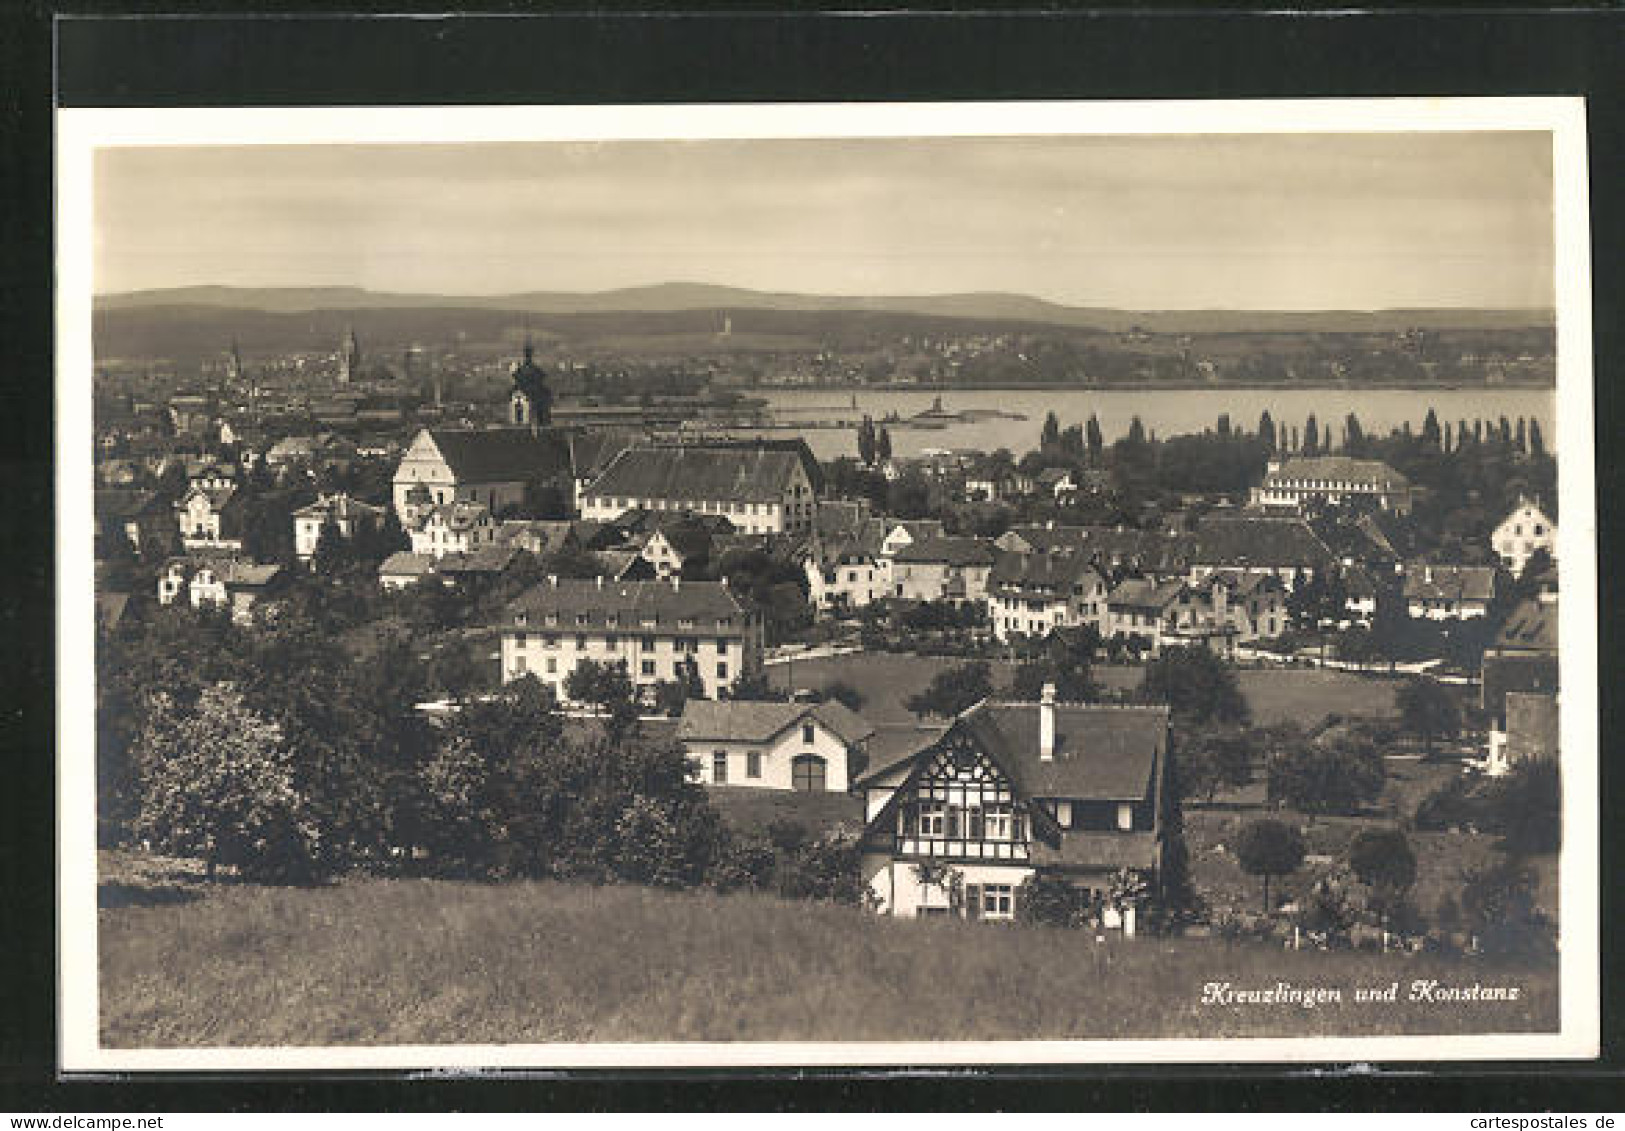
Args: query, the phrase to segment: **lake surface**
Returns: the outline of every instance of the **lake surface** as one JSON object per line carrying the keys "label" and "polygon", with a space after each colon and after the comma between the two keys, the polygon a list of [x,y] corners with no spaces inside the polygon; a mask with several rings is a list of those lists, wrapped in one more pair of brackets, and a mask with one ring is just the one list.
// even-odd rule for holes
{"label": "lake surface", "polygon": [[[785,423],[870,416],[879,421],[892,412],[905,419],[930,408],[939,395],[946,412],[997,410],[1026,418],[991,417],[951,423],[938,429],[892,427],[893,452],[900,456],[919,455],[927,449],[971,448],[989,451],[1005,446],[1018,457],[1037,446],[1045,414],[1055,411],[1063,428],[1098,415],[1107,444],[1124,435],[1135,415],[1160,437],[1212,428],[1220,413],[1228,412],[1234,426],[1253,431],[1266,408],[1278,426],[1302,426],[1311,413],[1323,428],[1333,422],[1339,437],[1346,414],[1354,411],[1366,433],[1385,433],[1407,421],[1418,431],[1430,406],[1442,421],[1528,417],[1538,420],[1549,448],[1555,439],[1556,395],[1553,389],[1502,387],[1461,389],[1249,388],[1226,387],[1167,390],[1120,389],[908,390],[753,389],[752,394],[767,399],[776,420]],[[802,433],[821,460],[858,453],[853,428],[808,428]]]}

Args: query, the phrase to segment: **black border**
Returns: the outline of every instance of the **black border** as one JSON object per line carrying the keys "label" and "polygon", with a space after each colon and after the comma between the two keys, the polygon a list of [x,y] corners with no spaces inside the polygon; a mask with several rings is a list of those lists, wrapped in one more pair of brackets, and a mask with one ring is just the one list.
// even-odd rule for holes
{"label": "black border", "polygon": [[[1197,13],[1139,4],[1081,12],[820,14],[764,10],[725,12],[618,12],[608,5],[564,15],[388,19],[295,15],[288,4],[213,4],[227,15],[152,14],[122,19],[111,4],[33,2],[0,19],[0,144],[5,163],[0,321],[6,369],[0,381],[1,458],[8,589],[0,600],[0,683],[10,694],[0,722],[8,779],[0,798],[0,1107],[16,1110],[329,1110],[678,1107],[796,1110],[1062,1108],[1337,1109],[1431,1107],[1516,1111],[1618,1109],[1622,1046],[1615,868],[1602,870],[1604,1059],[1592,1064],[1166,1067],[943,1071],[899,1079],[882,1072],[563,1073],[408,1081],[395,1074],[54,1083],[54,920],[51,368],[51,109],[54,76],[65,105],[293,105],[1121,98],[1213,98],[1484,94],[1581,94],[1589,99],[1598,449],[1603,814],[1620,812],[1620,773],[1606,756],[1619,720],[1610,687],[1625,617],[1607,564],[1625,481],[1609,443],[1620,428],[1621,166],[1625,119],[1624,12],[1443,9],[1352,14]],[[1618,822],[1601,821],[1604,862],[1620,859]],[[393,11],[446,9],[408,0]]]}

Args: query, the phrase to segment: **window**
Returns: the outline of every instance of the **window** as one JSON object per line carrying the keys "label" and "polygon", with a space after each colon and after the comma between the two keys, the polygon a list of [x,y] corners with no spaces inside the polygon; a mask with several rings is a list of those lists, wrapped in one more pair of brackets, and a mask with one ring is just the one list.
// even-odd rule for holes
{"label": "window", "polygon": [[641,675],[648,677],[653,677],[656,673],[655,660],[646,659],[641,662]]}
{"label": "window", "polygon": [[728,760],[726,751],[719,750],[713,753],[712,767],[714,784],[726,784],[728,777]]}
{"label": "window", "polygon": [[802,743],[808,745],[812,745],[815,740],[815,728],[813,723],[804,723],[802,727]]}
{"label": "window", "polygon": [[761,755],[758,751],[747,752],[746,771],[747,778],[757,779],[761,778]]}
{"label": "window", "polygon": [[544,646],[548,648],[554,648],[558,646],[559,642],[559,638],[557,634],[546,634],[543,638]]}
{"label": "window", "polygon": [[551,675],[557,673],[557,661],[555,657],[548,657],[546,660],[546,673]]}
{"label": "window", "polygon": [[1011,836],[1011,811],[1008,805],[995,804],[988,806],[979,812],[982,829],[980,836],[985,839],[994,840],[1009,840]]}
{"label": "window", "polygon": [[718,680],[725,680],[729,678],[729,667],[726,661],[717,663],[716,672]]}
{"label": "window", "polygon": [[1126,803],[1119,803],[1117,810],[1117,828],[1122,831],[1128,831],[1133,828],[1134,820],[1134,808],[1132,804]]}
{"label": "window", "polygon": [[641,650],[645,652],[651,652],[655,651],[655,641],[653,637],[644,637],[641,642]]}
{"label": "window", "polygon": [[934,801],[922,801],[915,807],[912,828],[904,831],[910,831],[921,837],[943,837],[945,830],[945,816],[943,803]]}
{"label": "window", "polygon": [[815,755],[803,754],[796,757],[792,763],[792,784],[794,790],[804,792],[823,792],[826,787],[826,764],[824,759]]}
{"label": "window", "polygon": [[1008,884],[988,884],[981,887],[981,917],[989,919],[1010,919],[1013,914],[1013,886]]}
{"label": "window", "polygon": [[618,637],[612,634],[607,636],[606,637],[605,644],[607,648],[612,650],[618,647]]}
{"label": "window", "polygon": [[516,647],[523,649],[528,647],[529,641],[528,634],[521,632],[516,634]]}
{"label": "window", "polygon": [[526,665],[526,657],[522,655],[518,655],[514,657],[513,666],[513,675],[517,677],[524,674],[527,670]]}
{"label": "window", "polygon": [[729,647],[729,641],[725,638],[717,638],[715,646],[719,656],[725,656]]}
{"label": "window", "polygon": [[584,634],[577,634],[575,638],[575,647],[578,651],[587,649],[588,637]]}

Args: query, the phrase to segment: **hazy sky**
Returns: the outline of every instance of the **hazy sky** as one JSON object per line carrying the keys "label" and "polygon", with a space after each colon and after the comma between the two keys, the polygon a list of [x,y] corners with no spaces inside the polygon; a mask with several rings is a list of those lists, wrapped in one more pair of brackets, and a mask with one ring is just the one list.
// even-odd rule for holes
{"label": "hazy sky", "polygon": [[100,293],[195,284],[254,286],[354,285],[377,290],[463,294],[543,290],[589,291],[677,280],[827,294],[926,294],[986,290],[1019,292],[1070,304],[1135,308],[1364,309],[1407,306],[1549,306],[1553,301],[1552,173],[1549,136],[1542,132],[1189,137],[650,142],[110,149],[97,155],[96,290]]}

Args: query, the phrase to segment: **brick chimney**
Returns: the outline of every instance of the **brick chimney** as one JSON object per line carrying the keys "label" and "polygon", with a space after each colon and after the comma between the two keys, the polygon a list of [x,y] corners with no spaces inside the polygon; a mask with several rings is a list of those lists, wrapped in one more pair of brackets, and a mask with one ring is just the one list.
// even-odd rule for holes
{"label": "brick chimney", "polygon": [[1053,761],[1055,746],[1055,705],[1057,690],[1055,683],[1049,682],[1042,687],[1039,709],[1040,720],[1039,749],[1041,761]]}

